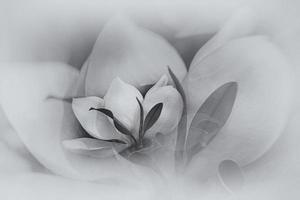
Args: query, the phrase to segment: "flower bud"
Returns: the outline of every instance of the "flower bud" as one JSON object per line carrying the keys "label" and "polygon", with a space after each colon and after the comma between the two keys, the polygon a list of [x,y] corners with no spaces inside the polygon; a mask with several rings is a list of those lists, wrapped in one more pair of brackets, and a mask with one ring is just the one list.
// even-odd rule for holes
{"label": "flower bud", "polygon": [[166,85],[167,83],[167,77],[163,76],[147,93],[144,100],[143,105],[146,114],[151,108],[158,103],[163,103],[163,108],[160,116],[157,122],[148,130],[147,135],[150,134],[150,135],[155,134],[158,132],[165,134],[169,133],[175,129],[178,123],[181,118],[183,107],[183,102],[181,97],[178,91],[174,87],[170,85]]}
{"label": "flower bud", "polygon": [[105,103],[105,108],[106,108],[112,111],[114,116],[115,117],[124,125],[130,130],[135,130],[137,127],[139,123],[139,107],[138,103],[136,99],[137,97],[141,102],[143,98],[141,94],[136,88],[131,85],[126,83],[119,78],[115,78],[112,82],[111,85],[104,98]]}

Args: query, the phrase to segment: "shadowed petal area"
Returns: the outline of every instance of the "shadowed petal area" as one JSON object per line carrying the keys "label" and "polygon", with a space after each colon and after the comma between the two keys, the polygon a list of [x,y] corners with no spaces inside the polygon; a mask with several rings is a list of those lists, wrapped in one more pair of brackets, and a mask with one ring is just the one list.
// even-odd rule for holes
{"label": "shadowed petal area", "polygon": [[244,185],[245,180],[244,179],[244,174],[242,170],[239,165],[235,162],[231,160],[225,160],[221,162],[218,168],[218,175],[220,179],[221,182],[228,191],[229,189],[229,192],[240,192]]}
{"label": "shadowed petal area", "polygon": [[100,139],[86,138],[79,138],[77,139],[67,140],[63,141],[63,146],[67,149],[76,153],[92,157],[99,158],[111,157],[114,156],[114,153],[113,148],[117,153],[123,150],[128,147],[127,146],[126,144],[116,143],[106,141],[98,140]]}
{"label": "shadowed petal area", "polygon": [[121,139],[124,137],[118,133],[117,132],[113,126],[109,121],[106,116],[101,113],[94,111],[90,111],[89,109],[93,107],[94,108],[99,108],[104,107],[104,103],[103,99],[93,96],[89,96],[91,97],[78,98],[74,98],[72,102],[72,108],[75,115],[84,129],[92,136],[96,138],[106,140],[117,139]]}
{"label": "shadowed petal area", "polygon": [[130,130],[136,130],[137,126],[138,126],[139,116],[139,107],[138,103],[136,99],[137,97],[140,101],[144,100],[141,94],[135,87],[131,85],[126,83],[119,78],[115,78],[112,82],[110,87],[104,98],[105,104],[105,108],[106,108],[112,111],[115,117],[119,120]]}
{"label": "shadowed petal area", "polygon": [[179,78],[182,80],[186,73],[186,68],[182,60],[174,48],[164,39],[160,36],[150,31],[137,26],[124,16],[116,16],[107,23],[99,36],[89,57],[89,65],[86,78],[86,89],[87,95],[94,95],[102,97],[104,96],[112,80],[118,76],[123,80],[131,84],[139,89],[143,86],[155,83],[163,74],[167,74],[167,70],[166,66],[170,66]]}
{"label": "shadowed petal area", "polygon": [[74,178],[94,180],[101,178],[108,177],[113,178],[127,175],[115,159],[100,159],[86,156],[67,151],[62,145],[62,141],[82,137],[80,126],[74,114],[70,103],[62,99],[73,97],[74,90],[73,88],[78,77],[78,71],[68,65],[57,63],[13,63],[8,64],[2,63],[0,75],[0,97],[1,105],[8,119],[28,149],[44,166],[57,174]]}

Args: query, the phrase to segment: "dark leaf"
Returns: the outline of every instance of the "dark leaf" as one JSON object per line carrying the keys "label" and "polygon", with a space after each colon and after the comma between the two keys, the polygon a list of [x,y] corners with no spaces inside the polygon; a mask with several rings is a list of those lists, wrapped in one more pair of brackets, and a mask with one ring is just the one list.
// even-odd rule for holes
{"label": "dark leaf", "polygon": [[237,163],[231,160],[225,160],[221,162],[219,166],[219,177],[225,188],[231,192],[236,192],[240,191],[243,187],[244,183],[244,175],[241,168],[240,167]]}
{"label": "dark leaf", "polygon": [[114,118],[113,121],[115,126],[117,130],[126,135],[132,135],[131,131],[126,128],[118,119]]}
{"label": "dark leaf", "polygon": [[187,106],[185,93],[183,88],[180,82],[176,76],[173,72],[169,66],[168,69],[168,70],[171,77],[174,83],[177,90],[180,94],[182,98],[183,102],[183,111],[181,119],[178,125],[177,134],[176,144],[175,149],[175,166],[177,170],[177,171],[181,170],[183,164],[184,158],[184,149],[186,141],[187,123]]}
{"label": "dark leaf", "polygon": [[121,140],[117,139],[113,139],[107,140],[99,139],[99,140],[107,142],[116,143],[123,144],[127,144],[127,143]]}
{"label": "dark leaf", "polygon": [[136,96],[136,99],[139,105],[140,109],[140,119],[139,132],[139,136],[140,142],[143,138],[144,132],[144,120],[143,122],[144,116],[144,110],[142,105],[138,98]]}
{"label": "dark leaf", "polygon": [[187,159],[187,163],[191,160],[194,155],[198,153],[208,145],[217,134],[226,122],[232,111],[233,106],[236,98],[237,92],[238,87],[236,82],[228,82],[217,89],[209,96],[201,106],[195,115],[191,123],[188,134],[187,139],[186,145]]}
{"label": "dark leaf", "polygon": [[109,110],[104,108],[97,108],[99,109],[94,108],[90,108],[89,111],[94,110],[101,112],[112,119],[114,119],[114,115],[113,115],[112,111]]}
{"label": "dark leaf", "polygon": [[163,107],[163,103],[159,103],[157,104],[151,108],[147,115],[146,115],[144,123],[144,132],[145,132],[151,128],[158,119],[161,113]]}

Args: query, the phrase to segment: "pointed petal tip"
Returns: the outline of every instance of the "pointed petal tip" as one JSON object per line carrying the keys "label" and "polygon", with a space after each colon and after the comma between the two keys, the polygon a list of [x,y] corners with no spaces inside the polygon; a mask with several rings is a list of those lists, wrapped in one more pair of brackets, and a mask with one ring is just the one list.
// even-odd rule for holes
{"label": "pointed petal tip", "polygon": [[123,83],[121,84],[126,83],[118,76],[116,76],[111,82],[111,84],[116,83]]}
{"label": "pointed petal tip", "polygon": [[165,74],[163,74],[156,84],[158,86],[163,87],[161,86],[166,86],[168,82],[168,76]]}
{"label": "pointed petal tip", "polygon": [[225,84],[226,85],[227,85],[234,88],[238,88],[238,83],[235,81],[231,81]]}
{"label": "pointed petal tip", "polygon": [[229,82],[226,84],[228,88],[228,90],[231,90],[234,94],[236,97],[238,89],[238,83],[236,81],[233,81]]}
{"label": "pointed petal tip", "polygon": [[65,149],[72,150],[76,150],[83,149],[85,148],[83,144],[84,143],[79,143],[78,141],[74,140],[64,140],[63,142],[62,140],[62,145]]}
{"label": "pointed petal tip", "polygon": [[220,86],[218,89],[220,92],[226,92],[230,91],[236,93],[237,93],[238,87],[238,83],[235,81],[229,81],[231,82],[227,82]]}

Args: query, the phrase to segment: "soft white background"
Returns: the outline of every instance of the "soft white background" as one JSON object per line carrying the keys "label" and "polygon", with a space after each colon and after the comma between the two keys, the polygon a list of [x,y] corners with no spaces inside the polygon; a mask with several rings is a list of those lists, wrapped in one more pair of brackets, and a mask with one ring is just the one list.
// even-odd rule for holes
{"label": "soft white background", "polygon": [[[34,1],[0,0],[0,61],[62,61],[67,62],[77,67],[81,66],[105,20],[113,13],[122,10],[132,12],[141,23],[162,34],[167,37],[175,31],[179,31],[185,24],[190,23],[190,27],[199,27],[195,30],[203,35],[202,40],[198,45],[199,46],[221,27],[224,22],[233,12],[246,6],[250,7],[258,13],[260,19],[264,21],[266,30],[272,33],[277,43],[288,57],[294,68],[296,76],[299,76],[300,30],[299,18],[300,2],[296,0],[244,0],[239,1],[231,0],[224,1],[220,0],[178,1],[151,1],[151,3],[125,0],[125,1],[114,1],[54,0]],[[25,152],[22,145],[3,117],[1,115],[0,169],[0,199],[117,199],[121,197],[131,199],[151,197],[152,190],[143,189],[135,190],[121,186],[116,190],[107,185],[68,180],[63,178],[31,173],[32,168],[41,169],[31,156]],[[300,120],[299,108],[298,82],[297,78],[293,112],[286,130],[282,136],[269,152],[255,163],[245,169],[249,184],[244,188],[244,199],[281,199],[285,198],[296,199],[300,197],[300,147],[299,143],[300,139],[298,124]],[[170,29],[162,29],[160,23],[160,17],[164,17]],[[181,52],[186,52],[180,43],[175,43]],[[176,15],[183,20],[173,20]]]}

